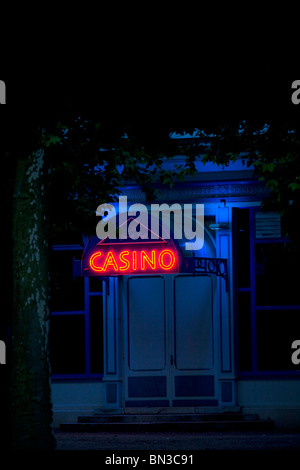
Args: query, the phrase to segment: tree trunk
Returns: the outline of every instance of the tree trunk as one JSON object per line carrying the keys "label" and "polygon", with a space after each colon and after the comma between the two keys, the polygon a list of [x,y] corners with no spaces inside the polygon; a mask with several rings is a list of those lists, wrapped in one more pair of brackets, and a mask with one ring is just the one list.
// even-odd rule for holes
{"label": "tree trunk", "polygon": [[12,327],[11,374],[11,406],[12,428],[12,445],[14,449],[54,449],[55,443],[52,427],[52,411],[50,377],[50,368],[48,348],[49,312],[49,289],[48,248],[45,209],[45,196],[46,180],[48,173],[45,167],[44,149],[40,149],[25,159],[18,159],[16,167],[16,174],[13,207],[13,265],[14,287],[13,296],[14,306]]}

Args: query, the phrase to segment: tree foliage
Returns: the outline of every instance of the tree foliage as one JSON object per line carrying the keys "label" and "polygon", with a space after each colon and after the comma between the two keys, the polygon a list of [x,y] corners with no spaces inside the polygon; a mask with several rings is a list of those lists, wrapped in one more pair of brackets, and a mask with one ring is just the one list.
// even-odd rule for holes
{"label": "tree foliage", "polygon": [[49,202],[49,214],[52,221],[53,234],[65,231],[77,231],[81,229],[88,234],[95,230],[95,220],[93,216],[98,205],[105,202],[113,202],[127,184],[137,184],[141,186],[145,193],[147,200],[151,202],[155,197],[155,181],[172,186],[175,179],[182,178],[182,172],[166,170],[162,169],[165,158],[171,157],[171,147],[167,132],[159,136],[148,133],[141,133],[140,129],[127,125],[113,125],[109,126],[98,120],[77,117],[67,124],[60,122],[54,128],[45,130],[43,140],[51,166],[50,184],[51,190],[51,198]]}
{"label": "tree foliage", "polygon": [[187,144],[182,151],[188,154],[189,163],[191,167],[200,154],[202,163],[212,162],[218,165],[226,166],[240,158],[244,161],[248,168],[252,167],[256,178],[264,183],[269,192],[268,196],[262,201],[261,206],[264,211],[276,211],[280,213],[283,219],[284,235],[297,244],[299,240],[299,226],[297,219],[300,209],[300,129],[296,123],[283,120],[266,120],[256,119],[251,121],[240,120],[223,123],[198,130],[192,142]]}
{"label": "tree foliage", "polygon": [[[264,182],[270,194],[262,202],[262,209],[279,211],[286,222],[285,228],[287,236],[295,237],[293,220],[299,208],[300,192],[300,138],[299,127],[293,123],[283,120],[271,120],[267,121],[263,119],[199,122],[198,127],[178,126],[171,126],[167,123],[143,122],[136,124],[101,120],[95,115],[87,115],[58,121],[44,132],[44,143],[51,161],[52,203],[49,207],[54,223],[53,227],[59,231],[68,223],[68,230],[83,227],[90,231],[94,229],[95,221],[91,215],[95,210],[98,203],[113,201],[126,184],[138,183],[145,192],[148,201],[154,200],[156,193],[156,189],[160,184],[172,187],[177,182],[183,181],[187,175],[196,174],[196,161],[212,162],[219,166],[227,166],[241,157],[247,166],[254,169],[254,174],[258,180]],[[176,165],[172,170],[163,168],[163,160],[179,153],[185,156],[185,163],[181,166]],[[177,141],[169,137],[174,131],[188,138]],[[72,215],[72,224],[67,215]]]}

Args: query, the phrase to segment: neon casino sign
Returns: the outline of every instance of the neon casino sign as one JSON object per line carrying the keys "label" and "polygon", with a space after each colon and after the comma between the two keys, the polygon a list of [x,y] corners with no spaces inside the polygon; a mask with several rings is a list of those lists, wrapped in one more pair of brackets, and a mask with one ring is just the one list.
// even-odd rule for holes
{"label": "neon casino sign", "polygon": [[85,251],[82,260],[82,275],[94,275],[99,276],[110,275],[146,274],[153,273],[174,273],[179,272],[179,257],[176,248],[162,245],[161,247],[153,246],[154,242],[140,242],[135,244],[128,242],[129,247],[123,243],[116,244],[117,246],[112,246],[109,244],[96,245],[93,250]]}
{"label": "neon casino sign", "polygon": [[224,279],[226,284],[226,292],[228,289],[228,272],[226,259],[218,258],[183,257],[177,241],[172,238],[166,240],[158,236],[158,239],[144,239],[134,240],[129,238],[125,239],[111,239],[107,237],[101,240],[96,236],[92,236],[89,240],[84,249],[81,261],[73,259],[73,276],[96,276],[100,277],[107,276],[138,275],[183,273],[202,274],[213,274]]}
{"label": "neon casino sign", "polygon": [[105,276],[136,275],[156,273],[164,274],[173,273],[178,273],[182,257],[178,244],[172,239],[167,240],[160,238],[157,240],[133,240],[129,239],[123,240],[111,240],[107,238],[100,240],[97,236],[91,237],[84,250],[81,262],[81,275],[86,276]]}
{"label": "neon casino sign", "polygon": [[161,272],[172,270],[176,265],[176,253],[169,249],[167,249],[160,251],[154,249],[150,251],[142,250],[124,250],[117,252],[112,250],[108,251],[96,251],[89,259],[90,268],[95,272],[99,274],[107,273],[112,274],[117,273],[121,274],[130,273]]}

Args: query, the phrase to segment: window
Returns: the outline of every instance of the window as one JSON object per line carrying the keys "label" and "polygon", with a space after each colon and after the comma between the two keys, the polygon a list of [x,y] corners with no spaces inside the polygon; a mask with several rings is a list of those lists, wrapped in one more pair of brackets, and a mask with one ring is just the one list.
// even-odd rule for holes
{"label": "window", "polygon": [[299,373],[299,366],[293,364],[291,360],[292,351],[291,346],[292,342],[299,337],[300,327],[300,300],[299,279],[295,272],[294,266],[298,266],[300,261],[300,255],[293,251],[288,241],[281,237],[280,220],[278,214],[268,213],[264,215],[258,208],[244,209],[235,209],[235,255],[236,317],[238,329],[238,363],[240,374],[282,374]]}
{"label": "window", "polygon": [[295,339],[299,339],[300,325],[300,308],[288,309],[284,308],[257,309],[256,315],[257,329],[257,370],[262,371],[288,371],[299,370],[299,366],[293,364],[291,357],[292,352],[291,345]]}
{"label": "window", "polygon": [[63,246],[64,249],[60,249],[60,247],[56,245],[52,250],[50,262],[51,278],[51,292],[50,303],[52,311],[59,311],[84,310],[84,277],[78,277],[73,280],[72,265],[72,258],[80,257],[81,251],[81,247],[77,249],[70,246],[71,249],[67,249]]}
{"label": "window", "polygon": [[51,275],[51,306],[50,329],[50,358],[52,378],[93,378],[102,377],[103,373],[103,313],[102,280],[98,278],[73,277],[72,267],[73,259],[80,259],[83,248],[78,245],[55,245],[52,250],[50,267]]}
{"label": "window", "polygon": [[273,243],[269,242],[265,243],[259,243],[255,242],[255,275],[256,297],[256,304],[261,306],[268,305],[294,305],[299,303],[299,278],[295,273],[295,267],[300,265],[300,255],[291,250],[289,243]]}

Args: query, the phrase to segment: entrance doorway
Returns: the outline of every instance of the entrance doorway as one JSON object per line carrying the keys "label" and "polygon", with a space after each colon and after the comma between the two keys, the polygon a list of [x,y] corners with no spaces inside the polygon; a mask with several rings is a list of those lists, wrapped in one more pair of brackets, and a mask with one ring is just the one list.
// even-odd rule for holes
{"label": "entrance doorway", "polygon": [[125,307],[124,316],[124,401],[125,407],[203,406],[213,406],[218,404],[216,380],[217,365],[216,338],[215,334],[217,322],[214,298],[216,280],[214,276],[207,275],[195,276],[187,274],[173,274],[175,275],[137,276],[124,278]]}

